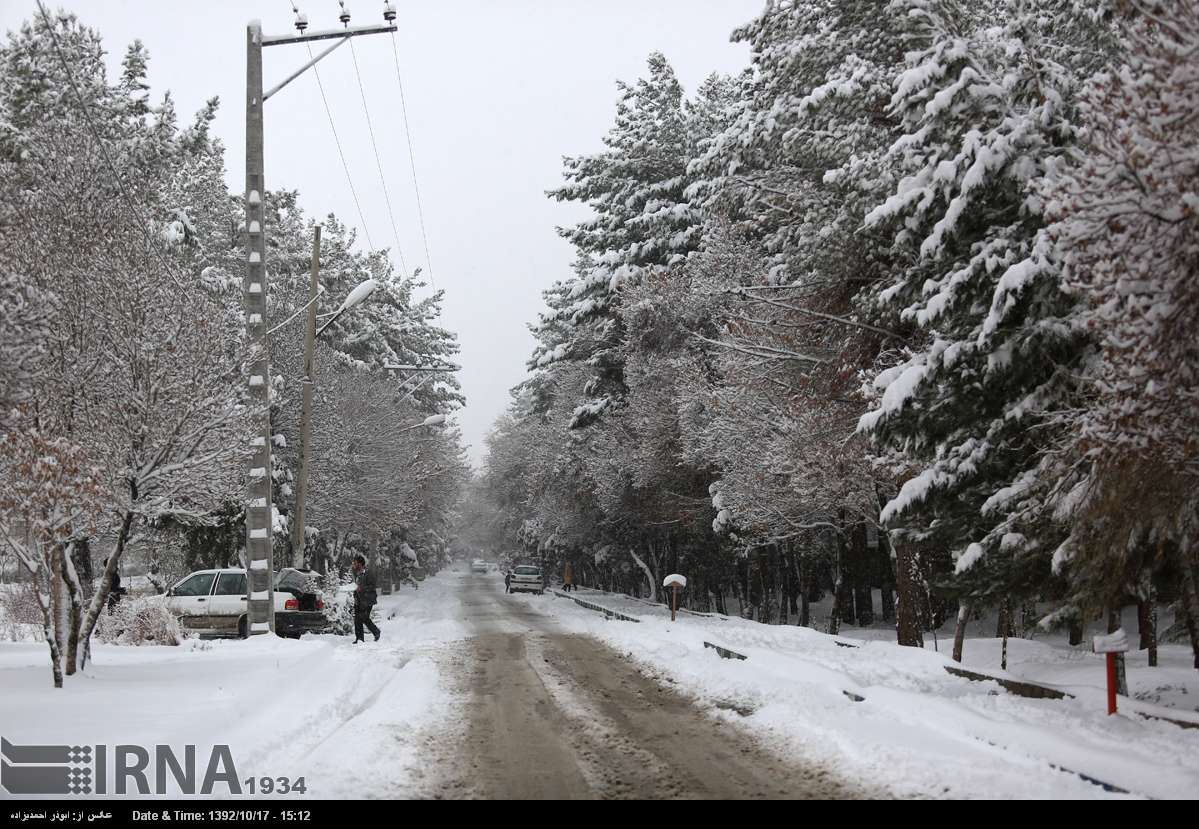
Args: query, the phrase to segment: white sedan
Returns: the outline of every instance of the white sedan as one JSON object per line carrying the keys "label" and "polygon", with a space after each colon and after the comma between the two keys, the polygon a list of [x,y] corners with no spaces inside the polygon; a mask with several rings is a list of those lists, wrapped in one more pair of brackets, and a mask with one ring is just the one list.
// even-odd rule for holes
{"label": "white sedan", "polygon": [[513,592],[534,592],[541,595],[544,591],[545,584],[542,572],[540,567],[529,565],[516,566],[509,582],[509,589]]}
{"label": "white sedan", "polygon": [[[246,570],[239,568],[225,568],[196,571],[183,578],[167,591],[166,606],[181,619],[182,626],[202,635],[246,637],[248,631]],[[323,600],[311,585],[311,574],[288,568],[276,573],[274,594],[275,628],[278,635],[299,637],[305,631],[318,632],[328,627]]]}

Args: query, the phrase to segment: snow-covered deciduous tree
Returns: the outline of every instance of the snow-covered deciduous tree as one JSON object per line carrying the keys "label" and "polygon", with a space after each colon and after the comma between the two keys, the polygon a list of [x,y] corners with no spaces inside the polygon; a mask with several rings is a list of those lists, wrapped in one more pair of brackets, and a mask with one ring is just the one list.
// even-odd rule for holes
{"label": "snow-covered deciduous tree", "polygon": [[49,437],[39,426],[30,406],[14,413],[5,433],[0,434],[0,488],[0,540],[8,551],[14,554],[33,582],[35,595],[43,618],[43,633],[49,647],[54,685],[61,688],[71,645],[71,631],[77,630],[83,619],[85,598],[70,550],[73,538],[93,531],[103,505],[101,473],[81,447],[62,437]]}
{"label": "snow-covered deciduous tree", "polygon": [[[176,171],[195,155],[195,142],[180,142],[169,97],[155,108],[134,92],[144,72],[144,54],[134,45],[119,85],[107,85],[98,37],[67,15],[22,27],[0,53],[2,120],[17,129],[3,135],[3,203],[17,219],[0,230],[13,272],[22,274],[45,301],[53,320],[38,341],[43,370],[23,389],[27,414],[7,437],[28,447],[47,434],[67,443],[48,445],[46,458],[84,446],[102,509],[94,533],[113,539],[106,566],[94,592],[81,583],[68,547],[85,545],[87,535],[52,539],[50,597],[69,591],[72,612],[53,615],[62,670],[69,675],[87,658],[87,645],[127,542],[138,525],[170,514],[199,515],[241,492],[240,462],[248,448],[242,365],[247,353],[239,323],[230,319],[220,300],[202,288],[188,260],[185,212],[170,203]],[[57,486],[51,516],[86,513],[77,487]],[[21,470],[6,468],[5,487],[20,486]],[[5,519],[5,531],[11,536],[17,519]]]}

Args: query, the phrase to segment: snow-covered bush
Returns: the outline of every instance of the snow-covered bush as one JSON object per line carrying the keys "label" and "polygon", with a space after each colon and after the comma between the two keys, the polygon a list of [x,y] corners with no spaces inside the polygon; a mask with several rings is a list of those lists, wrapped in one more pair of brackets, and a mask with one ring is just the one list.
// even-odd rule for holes
{"label": "snow-covered bush", "polygon": [[323,611],[329,622],[331,632],[338,635],[344,635],[353,631],[353,583],[344,581],[336,572],[330,572],[317,578],[317,585],[323,597],[324,605]]}
{"label": "snow-covered bush", "polygon": [[31,586],[26,583],[0,584],[0,638],[9,641],[42,641],[42,614]]}
{"label": "snow-covered bush", "polygon": [[[354,595],[355,585],[353,581],[345,581],[334,572],[319,577],[317,581],[324,603],[324,613],[330,624],[330,632],[336,635],[350,635],[354,629]],[[380,619],[378,603],[372,609],[371,618],[377,623]]]}
{"label": "snow-covered bush", "polygon": [[175,615],[167,607],[163,596],[149,596],[122,600],[114,608],[102,614],[96,627],[96,638],[100,641],[109,644],[141,646],[146,644],[165,645],[179,645],[186,638],[186,634]]}

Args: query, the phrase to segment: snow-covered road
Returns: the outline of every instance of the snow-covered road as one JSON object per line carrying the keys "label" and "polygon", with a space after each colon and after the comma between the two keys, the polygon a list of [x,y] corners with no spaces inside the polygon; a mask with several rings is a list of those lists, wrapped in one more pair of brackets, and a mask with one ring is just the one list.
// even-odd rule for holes
{"label": "snow-covered road", "polygon": [[638,798],[849,798],[880,794],[874,788],[844,781],[817,759],[775,756],[734,725],[710,717],[670,684],[656,681],[625,656],[589,636],[579,635],[541,611],[554,600],[549,596],[505,595],[496,574],[462,577],[460,601],[472,628],[471,636],[455,696],[467,702],[456,732],[465,739],[440,745],[438,760],[446,775],[438,795],[526,799]]}

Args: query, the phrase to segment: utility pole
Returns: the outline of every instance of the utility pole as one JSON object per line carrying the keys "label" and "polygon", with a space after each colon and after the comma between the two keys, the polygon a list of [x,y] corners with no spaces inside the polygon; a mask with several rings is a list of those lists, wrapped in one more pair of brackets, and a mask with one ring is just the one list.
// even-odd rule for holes
{"label": "utility pole", "polygon": [[[396,31],[394,7],[389,2],[384,4],[384,25],[349,27],[350,15],[343,5],[339,18],[344,28],[304,34],[308,26],[307,18],[298,12],[295,23],[299,36],[264,36],[260,21],[252,21],[247,28],[246,165],[246,273],[243,284],[247,331],[255,350],[248,377],[251,400],[260,413],[258,427],[250,441],[253,451],[249,464],[246,518],[247,542],[247,634],[251,636],[273,632],[274,619],[272,536],[273,532],[272,473],[271,444],[273,438],[269,406],[271,383],[266,305],[268,289],[266,259],[263,107],[265,101],[352,36]],[[264,94],[262,49],[267,46],[291,44],[334,38],[337,42]]]}
{"label": "utility pole", "polygon": [[314,229],[307,321],[305,331],[304,371],[300,432],[301,436],[301,460],[296,489],[296,504],[294,513],[292,566],[302,566],[305,544],[305,506],[311,449],[311,426],[312,408],[315,379],[315,367],[314,354],[317,310],[316,306],[319,288],[318,280],[321,237],[321,224],[315,224]]}
{"label": "utility pole", "polygon": [[272,434],[269,406],[270,370],[266,318],[267,281],[265,268],[263,123],[262,32],[258,23],[252,23],[247,31],[246,170],[246,216],[247,248],[244,302],[248,332],[256,349],[250,369],[249,386],[251,399],[261,413],[251,444],[253,449],[249,472],[249,498],[246,511],[247,547],[247,590],[248,636],[274,632],[272,544],[273,525],[271,440]]}

